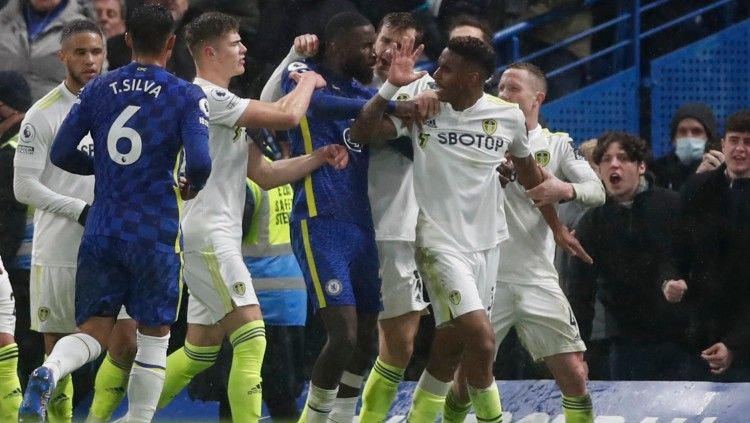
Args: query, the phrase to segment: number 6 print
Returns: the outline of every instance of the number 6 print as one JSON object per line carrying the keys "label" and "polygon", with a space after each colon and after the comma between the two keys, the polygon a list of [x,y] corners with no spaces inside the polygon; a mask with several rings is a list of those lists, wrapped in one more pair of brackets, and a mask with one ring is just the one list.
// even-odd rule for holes
{"label": "number 6 print", "polygon": [[[138,160],[142,151],[142,142],[140,134],[135,130],[124,125],[141,107],[130,105],[125,108],[113,123],[108,133],[107,140],[107,147],[110,158],[117,163],[123,165],[128,165],[132,164]],[[126,153],[120,153],[117,148],[117,141],[122,138],[130,140],[131,144],[130,151]]]}

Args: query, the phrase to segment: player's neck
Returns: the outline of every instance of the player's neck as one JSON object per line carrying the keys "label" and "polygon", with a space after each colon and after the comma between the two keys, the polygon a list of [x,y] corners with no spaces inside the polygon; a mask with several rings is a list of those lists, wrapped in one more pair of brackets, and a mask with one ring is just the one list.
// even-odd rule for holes
{"label": "player's neck", "polygon": [[132,61],[144,65],[153,65],[161,67],[166,69],[166,64],[168,60],[168,55],[161,55],[157,56],[140,54],[133,53]]}
{"label": "player's neck", "polygon": [[342,80],[348,80],[354,77],[347,75],[342,64],[334,57],[325,56],[321,63],[321,67],[326,70],[328,74]]}
{"label": "player's neck", "polygon": [[538,120],[538,116],[525,116],[527,129],[529,131],[536,129],[539,124]]}
{"label": "player's neck", "polygon": [[223,75],[219,69],[213,69],[209,67],[198,67],[196,70],[196,77],[203,79],[213,84],[226,89],[228,88],[231,76]]}
{"label": "player's neck", "polygon": [[450,103],[453,110],[458,111],[462,111],[469,108],[475,104],[484,94],[483,89],[473,90],[473,92],[465,97],[457,99]]}
{"label": "player's neck", "polygon": [[67,90],[74,95],[77,96],[80,92],[83,87],[83,86],[76,82],[73,78],[69,77],[65,77],[67,78],[62,82]]}

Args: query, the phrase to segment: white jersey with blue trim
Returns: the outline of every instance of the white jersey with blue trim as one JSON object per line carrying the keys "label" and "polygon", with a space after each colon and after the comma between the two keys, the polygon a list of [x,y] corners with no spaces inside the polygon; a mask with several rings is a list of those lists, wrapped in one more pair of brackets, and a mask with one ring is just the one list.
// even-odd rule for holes
{"label": "white jersey with blue trim", "polygon": [[[508,237],[504,216],[500,213],[504,199],[496,171],[507,150],[517,157],[525,157],[530,154],[524,116],[517,105],[506,102],[486,93],[471,106],[458,112],[448,103],[441,103],[441,110],[438,115],[424,123],[421,131],[415,126],[410,130],[404,127],[399,119],[392,117],[399,135],[411,135],[414,147],[414,187],[419,209],[416,241],[418,246],[462,252],[476,252],[496,247],[501,241]],[[424,77],[403,89],[415,91],[414,86],[429,87],[432,80]]]}
{"label": "white jersey with blue trim", "polygon": [[[558,275],[554,265],[555,244],[552,233],[540,212],[526,194],[526,190],[517,180],[505,186],[506,199],[504,209],[504,215],[507,221],[510,237],[501,244],[501,251],[498,280],[505,283],[528,284],[558,283]],[[590,181],[598,182],[599,179],[585,158],[580,155],[573,145],[573,141],[567,133],[553,133],[540,126],[528,132],[530,148],[537,163],[559,179],[575,183]]]}

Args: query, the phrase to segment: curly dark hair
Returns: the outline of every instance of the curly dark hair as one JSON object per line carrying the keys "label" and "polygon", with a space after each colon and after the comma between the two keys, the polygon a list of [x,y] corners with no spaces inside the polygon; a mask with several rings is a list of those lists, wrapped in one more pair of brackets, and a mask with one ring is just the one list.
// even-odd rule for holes
{"label": "curly dark hair", "polygon": [[612,131],[601,134],[598,138],[598,142],[593,154],[593,160],[595,164],[600,165],[603,156],[611,144],[618,143],[625,152],[630,160],[636,162],[647,162],[650,157],[650,153],[648,145],[646,141],[636,135],[624,132]]}

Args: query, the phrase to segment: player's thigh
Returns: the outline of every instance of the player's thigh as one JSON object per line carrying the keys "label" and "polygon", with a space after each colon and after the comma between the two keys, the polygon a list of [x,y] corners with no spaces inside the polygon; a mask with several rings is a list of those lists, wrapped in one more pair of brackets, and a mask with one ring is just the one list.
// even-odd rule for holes
{"label": "player's thigh", "polygon": [[135,243],[125,243],[124,265],[132,278],[131,287],[125,299],[125,305],[128,313],[140,326],[148,327],[171,326],[176,320],[181,298],[182,284],[182,253],[149,249],[143,245]]}
{"label": "player's thigh", "polygon": [[65,267],[33,265],[30,276],[30,307],[31,329],[43,333],[71,333],[76,331],[76,310],[75,306],[76,286],[76,267]]}
{"label": "player's thigh", "polygon": [[382,320],[400,316],[413,311],[423,311],[428,305],[423,296],[423,286],[420,274],[417,269],[415,257],[415,246],[413,242],[403,241],[377,241],[380,266],[381,286],[383,309],[378,318]]}
{"label": "player's thigh", "polygon": [[[212,249],[184,252],[184,279],[188,286],[192,300],[193,308],[193,321],[187,322],[207,325],[217,323],[236,307],[251,305],[258,305],[258,299],[253,287],[251,275],[239,251],[228,250],[216,251]],[[199,314],[196,307],[201,309]]]}
{"label": "player's thigh", "polygon": [[[365,314],[377,316],[382,310],[381,291],[380,265],[378,257],[378,249],[373,228],[356,225],[351,225],[350,232],[353,236],[353,248],[355,253],[350,262],[350,275],[358,314]],[[372,324],[377,324],[375,319]]]}
{"label": "player's thigh", "polygon": [[490,312],[490,320],[495,336],[496,350],[507,335],[510,329],[516,324],[517,315],[517,297],[512,285],[498,281],[495,286],[494,299]]}
{"label": "player's thigh", "polygon": [[75,292],[75,319],[77,324],[81,324],[91,317],[116,317],[120,315],[127,293],[133,280],[131,274],[122,264],[121,260],[124,249],[122,240],[100,236],[86,236],[82,240],[78,256],[78,269],[76,273]]}
{"label": "player's thigh", "polygon": [[293,221],[290,226],[291,230],[292,248],[302,271],[311,305],[316,310],[330,306],[357,306],[351,280],[351,262],[357,254],[356,248],[358,235],[353,229],[354,224],[321,217]]}
{"label": "player's thigh", "polygon": [[548,283],[539,285],[520,285],[516,287],[520,299],[518,307],[519,316],[515,326],[521,341],[533,358],[537,360],[557,354],[573,352],[585,351],[585,345],[582,341],[577,323],[567,299],[558,284]]}
{"label": "player's thigh", "polygon": [[436,326],[440,326],[458,317],[476,310],[486,310],[490,307],[492,300],[490,291],[494,291],[494,280],[491,289],[486,288],[491,284],[480,280],[482,273],[483,259],[480,252],[476,253],[466,253],[418,247],[417,252],[417,264],[428,291],[433,308]]}
{"label": "player's thigh", "polygon": [[0,333],[14,335],[15,331],[15,325],[16,321],[15,316],[15,300],[11,284],[7,272],[0,267],[0,294]]}

